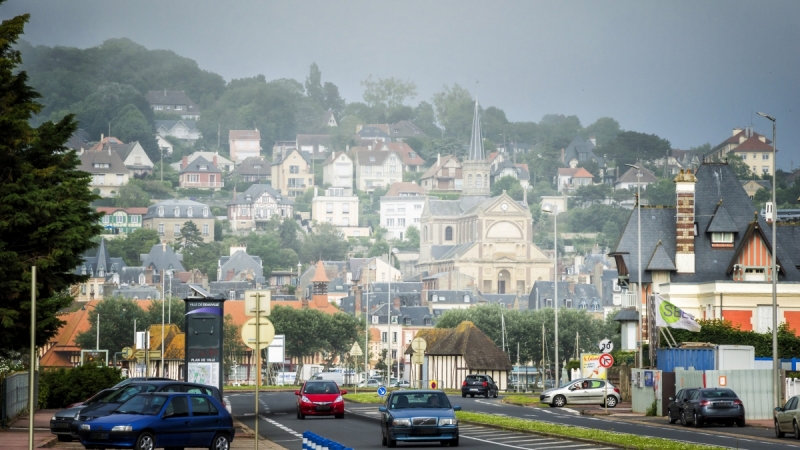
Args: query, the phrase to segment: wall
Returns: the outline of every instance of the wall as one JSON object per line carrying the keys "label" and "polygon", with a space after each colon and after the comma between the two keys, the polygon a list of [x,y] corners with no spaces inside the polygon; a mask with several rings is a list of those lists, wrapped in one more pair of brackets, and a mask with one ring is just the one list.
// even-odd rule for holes
{"label": "wall", "polygon": [[[657,370],[631,369],[631,394],[632,412],[643,414],[651,407],[653,400],[657,400],[657,407],[656,409],[657,415],[662,415],[663,408],[662,381],[662,371]],[[645,372],[652,372],[653,376],[653,386],[645,386]],[[635,380],[641,380],[638,384]]]}
{"label": "wall", "polygon": [[692,387],[721,387],[721,377],[725,377],[726,387],[732,389],[739,397],[744,405],[747,420],[768,420],[773,418],[772,381],[772,370],[714,370],[700,371],[676,369],[676,390]]}

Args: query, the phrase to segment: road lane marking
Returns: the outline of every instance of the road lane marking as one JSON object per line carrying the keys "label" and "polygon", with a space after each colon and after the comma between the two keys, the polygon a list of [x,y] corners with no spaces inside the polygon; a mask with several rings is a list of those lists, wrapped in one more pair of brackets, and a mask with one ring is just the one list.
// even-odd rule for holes
{"label": "road lane marking", "polygon": [[264,416],[260,416],[260,418],[269,423],[279,428],[296,437],[301,438],[304,436],[302,434],[297,432],[286,426]]}

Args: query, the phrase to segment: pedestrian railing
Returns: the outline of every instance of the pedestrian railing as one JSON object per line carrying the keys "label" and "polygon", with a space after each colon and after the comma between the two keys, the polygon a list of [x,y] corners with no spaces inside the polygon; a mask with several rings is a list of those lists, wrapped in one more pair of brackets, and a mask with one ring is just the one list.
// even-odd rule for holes
{"label": "pedestrian railing", "polygon": [[29,377],[29,372],[17,372],[0,379],[0,426],[5,427],[22,413],[28,409]]}
{"label": "pedestrian railing", "polygon": [[353,449],[331,440],[326,439],[316,434],[306,430],[303,434],[303,440],[302,449],[305,450],[354,450]]}

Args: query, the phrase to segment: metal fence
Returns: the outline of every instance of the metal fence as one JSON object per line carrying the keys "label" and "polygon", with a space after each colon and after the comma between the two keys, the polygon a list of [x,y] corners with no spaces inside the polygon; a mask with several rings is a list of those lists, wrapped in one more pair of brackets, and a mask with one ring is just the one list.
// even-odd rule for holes
{"label": "metal fence", "polygon": [[29,372],[16,372],[0,380],[0,395],[3,399],[0,402],[0,424],[3,428],[7,427],[9,423],[15,419],[24,411],[28,409],[29,376]]}
{"label": "metal fence", "polygon": [[708,370],[704,371],[694,370],[683,370],[679,368],[676,371],[676,390],[685,388],[706,387],[726,387],[732,389],[744,403],[746,419],[751,420],[773,419],[772,370]]}

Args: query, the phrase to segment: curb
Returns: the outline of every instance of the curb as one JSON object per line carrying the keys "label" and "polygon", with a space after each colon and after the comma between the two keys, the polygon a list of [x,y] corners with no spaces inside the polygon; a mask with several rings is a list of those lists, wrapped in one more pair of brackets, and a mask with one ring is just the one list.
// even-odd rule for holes
{"label": "curb", "polygon": [[[237,437],[241,439],[256,439],[255,432],[250,428],[236,418],[233,418],[234,428],[243,430],[243,435]],[[268,449],[273,450],[290,450],[286,448],[266,439],[260,437],[257,437],[259,442],[258,446],[259,450],[263,444],[266,444]],[[256,415],[256,420],[260,419]]]}

